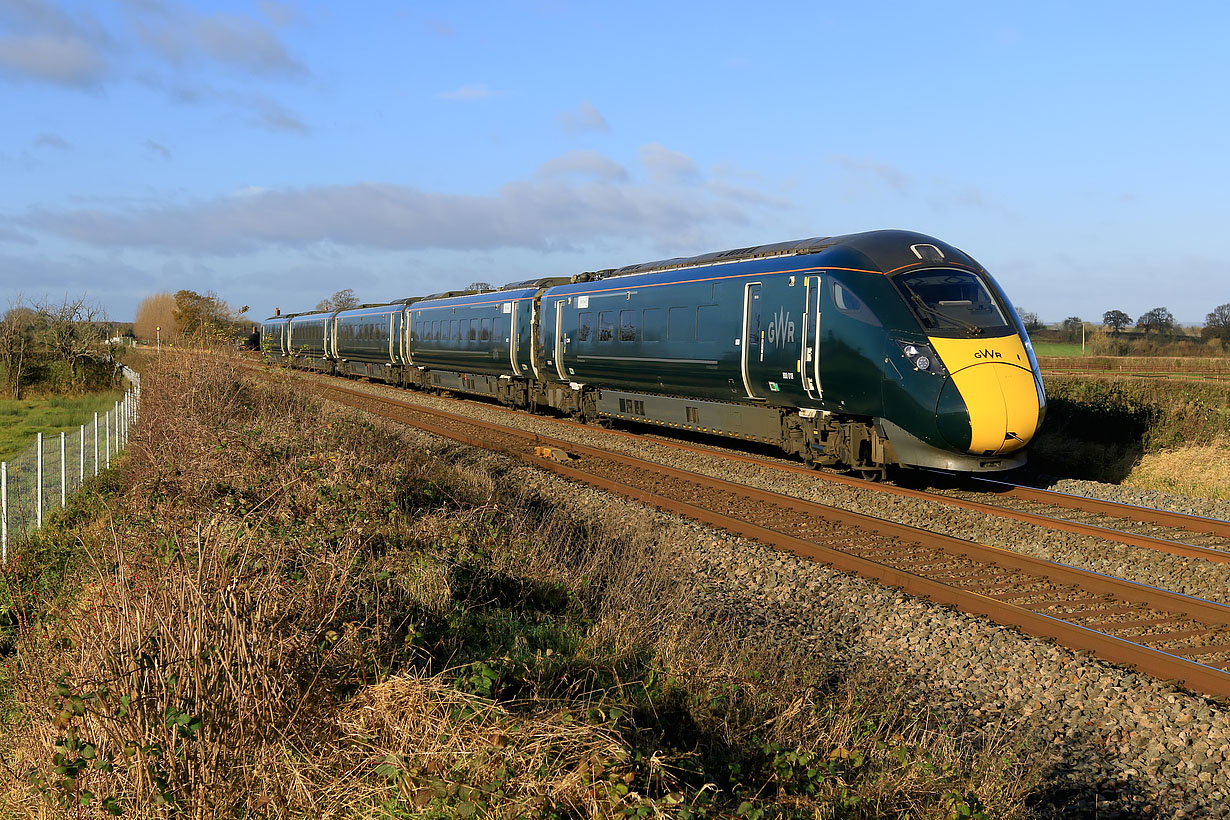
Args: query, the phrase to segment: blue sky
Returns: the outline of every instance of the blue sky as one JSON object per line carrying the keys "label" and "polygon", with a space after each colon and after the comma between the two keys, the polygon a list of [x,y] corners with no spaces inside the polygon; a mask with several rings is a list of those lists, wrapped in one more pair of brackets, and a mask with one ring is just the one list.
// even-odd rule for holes
{"label": "blue sky", "polygon": [[158,291],[210,290],[257,316],[308,308],[336,290],[352,286],[363,301],[383,301],[486,281],[497,284],[762,243],[883,228],[918,229],[964,248],[998,277],[1017,306],[1050,321],[1120,309],[1135,317],[1158,305],[1193,323],[1230,298],[1225,196],[1230,192],[1230,57],[1224,43],[1230,11],[1225,3],[1057,2],[763,2],[369,2],[0,0],[0,309],[15,300],[89,293],[114,319],[130,320],[141,298]]}

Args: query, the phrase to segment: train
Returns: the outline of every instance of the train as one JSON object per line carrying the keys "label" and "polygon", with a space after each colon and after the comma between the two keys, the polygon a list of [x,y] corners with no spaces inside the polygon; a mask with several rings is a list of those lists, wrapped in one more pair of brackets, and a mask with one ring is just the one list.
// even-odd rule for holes
{"label": "train", "polygon": [[260,345],[266,357],[318,371],[425,390],[482,396],[519,410],[564,414],[588,423],[620,420],[768,444],[809,464],[838,466],[876,480],[892,468],[925,468],[956,473],[989,473],[1021,467],[1046,412],[1046,394],[1028,334],[1006,294],[986,270],[962,250],[932,237],[904,230],[877,230],[840,236],[811,238],[513,283],[500,288],[446,292],[341,310],[283,314],[278,310],[260,326]]}

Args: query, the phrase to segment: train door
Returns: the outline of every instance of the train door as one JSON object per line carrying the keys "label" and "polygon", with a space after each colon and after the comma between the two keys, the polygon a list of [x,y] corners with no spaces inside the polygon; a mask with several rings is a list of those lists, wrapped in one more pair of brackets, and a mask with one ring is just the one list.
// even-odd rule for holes
{"label": "train door", "polygon": [[762,310],[762,283],[748,283],[745,287],[745,297],[742,335],[741,370],[745,389],[749,397],[755,399],[763,398],[754,386],[760,380],[754,378],[754,374],[760,369],[764,359],[764,333],[761,320]]}
{"label": "train door", "polygon": [[822,276],[808,276],[805,281],[805,304],[803,324],[802,345],[800,360],[804,387],[808,397],[815,400],[822,400],[823,392],[820,376],[820,357],[819,336],[822,317],[821,309],[822,301]]}
{"label": "train door", "polygon": [[555,364],[558,377],[563,381],[570,381],[565,366],[564,359],[567,339],[564,334],[563,319],[565,300],[560,298],[555,304],[556,308],[555,325]]}
{"label": "train door", "polygon": [[388,314],[388,352],[389,362],[395,365],[399,363],[397,354],[398,350],[394,319],[396,315],[393,311]]}
{"label": "train door", "polygon": [[399,312],[401,327],[401,341],[402,357],[404,364],[409,365],[413,364],[411,353],[411,332],[413,317],[413,310],[407,305]]}
{"label": "train door", "polygon": [[518,320],[519,308],[520,304],[516,299],[507,304],[509,315],[509,352],[511,368],[514,375],[520,376],[522,372],[518,360],[518,346],[520,330]]}

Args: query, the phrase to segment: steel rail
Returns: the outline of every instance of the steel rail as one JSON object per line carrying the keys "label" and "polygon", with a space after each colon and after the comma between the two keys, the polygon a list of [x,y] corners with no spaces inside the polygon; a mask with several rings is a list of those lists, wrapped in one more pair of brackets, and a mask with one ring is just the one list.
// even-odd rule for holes
{"label": "steel rail", "polygon": [[[1205,559],[1216,563],[1230,563],[1230,549],[1216,549],[1164,538],[1018,510],[994,504],[950,497],[904,487],[874,483],[858,478],[817,471],[808,467],[706,446],[654,438],[654,443],[667,448],[721,457],[725,459],[809,476],[822,481],[869,491],[938,503],[1056,530],[1067,531],[1184,557]],[[974,481],[996,487],[994,494],[1065,508],[1192,532],[1230,538],[1230,522],[1221,520],[1022,486],[980,477],[971,477]],[[549,422],[594,432],[594,426],[568,420],[536,416]],[[632,432],[602,428],[603,434],[643,442],[643,436]],[[498,405],[483,404],[484,408],[495,410],[515,416],[519,411]],[[468,404],[474,403],[463,399],[450,399]]]}
{"label": "steel rail", "polygon": [[[1163,651],[1029,608],[1053,605],[1108,604],[1093,597],[1018,605],[987,594],[962,589],[787,532],[762,525],[587,471],[586,461],[616,462],[623,474],[656,474],[708,490],[719,489],[754,503],[787,508],[836,525],[941,550],[946,553],[1065,584],[1072,584],[1084,591],[1180,615],[1215,628],[1230,623],[1229,606],[934,533],[636,458],[473,419],[460,419],[444,412],[398,400],[331,385],[320,385],[324,394],[342,394],[342,403],[376,413],[462,443],[503,452],[566,477],[757,540],[903,590],[979,615],[1037,636],[1057,639],[1073,650],[1087,650],[1108,661],[1132,666],[1141,672],[1161,679],[1181,681],[1190,688],[1214,696],[1230,696],[1230,673],[1180,656],[1220,650],[1197,646]],[[579,458],[573,463],[557,463],[534,454],[532,446],[556,448]],[[519,446],[503,445],[486,432],[513,439]],[[465,424],[473,433],[440,424],[436,420]],[[427,416],[431,421],[406,417]]]}
{"label": "steel rail", "polygon": [[1129,510],[1134,520],[1197,532],[1205,532],[1230,539],[1230,522],[1211,518],[1135,505],[1129,505],[1049,490],[1013,484],[976,475],[972,481],[996,487],[991,492],[1020,499],[1093,512],[1115,517],[1126,517]]}

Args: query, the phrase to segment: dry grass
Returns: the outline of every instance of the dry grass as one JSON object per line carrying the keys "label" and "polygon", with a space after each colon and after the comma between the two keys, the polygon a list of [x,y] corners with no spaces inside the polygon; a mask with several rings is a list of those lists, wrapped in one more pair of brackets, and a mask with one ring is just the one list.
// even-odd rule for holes
{"label": "dry grass", "polygon": [[[284,382],[259,383],[221,359],[184,354],[145,369],[144,410],[115,486],[27,547],[28,561],[2,575],[17,635],[3,682],[11,720],[0,730],[0,786],[10,812],[20,816],[104,815],[104,800],[127,816],[577,816],[717,816],[768,810],[776,816],[954,816],[985,804],[1004,817],[1020,816],[1038,764],[1020,760],[1009,738],[961,738],[935,725],[904,684],[885,672],[846,670],[835,657],[760,648],[749,636],[694,619],[689,592],[669,561],[672,534],[610,512],[579,514],[568,504],[539,497],[492,457],[450,446],[432,456],[415,450],[396,429],[333,410]],[[63,548],[52,600],[37,600],[27,590],[47,589],[54,544]]]}
{"label": "dry grass", "polygon": [[1230,440],[1222,438],[1207,446],[1190,446],[1143,454],[1123,483],[1128,486],[1230,501]]}

